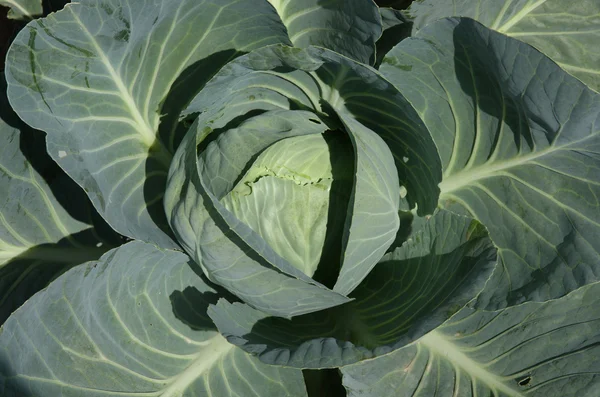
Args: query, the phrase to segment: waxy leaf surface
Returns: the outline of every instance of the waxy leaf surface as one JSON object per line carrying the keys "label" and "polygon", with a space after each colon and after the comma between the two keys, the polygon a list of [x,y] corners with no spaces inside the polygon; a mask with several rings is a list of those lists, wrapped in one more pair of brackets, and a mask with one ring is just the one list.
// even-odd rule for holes
{"label": "waxy leaf surface", "polygon": [[600,96],[563,70],[550,59],[529,45],[491,30],[469,18],[452,18],[433,23],[419,31],[416,37],[405,40],[393,49],[384,60],[381,71],[411,102],[419,112],[438,146],[444,169],[444,176],[441,185],[440,206],[475,217],[487,227],[492,240],[499,250],[499,265],[489,286],[479,299],[478,306],[494,309],[531,300],[541,301],[562,296],[579,287],[598,280],[600,273]]}
{"label": "waxy leaf surface", "polygon": [[285,396],[307,397],[300,370],[267,366],[227,342],[218,332],[206,314],[207,306],[218,299],[220,291],[206,283],[184,253],[162,250],[146,243],[132,242],[107,253],[98,261],[75,267],[57,279],[45,290],[37,294],[11,316],[0,330],[0,394],[7,397],[62,396],[66,397],[133,396],[181,397],[194,396],[234,397],[238,396],[275,397]]}
{"label": "waxy leaf surface", "polygon": [[18,34],[7,56],[7,77],[11,104],[26,123],[48,133],[48,152],[73,179],[85,189],[98,211],[114,229],[127,236],[152,242],[166,248],[176,247],[165,219],[162,204],[168,168],[180,137],[177,126],[179,113],[213,74],[225,63],[241,53],[270,43],[289,43],[284,27],[268,3],[251,1],[198,1],[85,0],[69,4],[61,11],[31,22]]}

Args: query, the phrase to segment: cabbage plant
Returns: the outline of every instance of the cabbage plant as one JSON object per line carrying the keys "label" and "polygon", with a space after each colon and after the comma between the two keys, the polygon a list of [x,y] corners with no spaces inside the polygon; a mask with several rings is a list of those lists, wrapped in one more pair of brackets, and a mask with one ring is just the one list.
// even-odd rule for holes
{"label": "cabbage plant", "polygon": [[27,20],[8,51],[0,99],[0,395],[8,397],[144,396],[185,397],[430,396],[595,397],[600,389],[600,5],[596,0],[425,0],[415,2],[405,13],[367,0],[79,0],[43,17],[40,1],[7,0],[13,17]]}

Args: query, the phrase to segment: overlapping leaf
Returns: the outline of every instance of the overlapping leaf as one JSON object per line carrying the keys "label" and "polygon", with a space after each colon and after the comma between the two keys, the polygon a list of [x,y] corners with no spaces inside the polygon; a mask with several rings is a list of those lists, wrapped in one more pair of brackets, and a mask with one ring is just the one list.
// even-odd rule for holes
{"label": "overlapping leaf", "polygon": [[289,43],[284,27],[268,3],[251,1],[140,1],[85,0],[67,5],[64,10],[32,22],[20,33],[9,51],[7,69],[11,104],[29,125],[48,132],[48,152],[71,177],[84,187],[98,210],[116,230],[123,234],[168,247],[175,247],[165,220],[162,203],[167,172],[174,150],[178,143],[177,123],[179,112],[213,74],[223,65],[241,52],[272,43]]}
{"label": "overlapping leaf", "polygon": [[356,177],[351,199],[353,207],[348,209],[348,216],[350,220],[344,232],[342,266],[334,290],[346,295],[354,290],[373,268],[393,242],[400,225],[400,219],[398,215],[400,195],[400,186],[393,156],[385,141],[373,131],[356,121],[350,113],[341,110],[338,114],[352,141],[355,151]]}
{"label": "overlapping leaf", "polygon": [[86,198],[84,192],[63,174],[45,152],[45,142],[43,133],[29,129],[11,110],[6,100],[4,78],[0,82],[0,324],[21,304],[55,277],[73,266],[86,261],[96,259],[107,250],[120,243],[120,238],[104,223]]}
{"label": "overlapping leaf", "polygon": [[440,163],[435,146],[422,122],[410,103],[391,85],[374,70],[324,49],[310,48],[305,50],[280,46],[268,46],[227,64],[191,103],[184,113],[210,112],[206,123],[198,126],[211,130],[225,126],[225,122],[216,125],[218,120],[231,120],[252,111],[280,109],[303,109],[312,111],[326,118],[333,128],[340,128],[339,121],[335,127],[331,119],[337,117],[336,111],[345,110],[363,125],[380,135],[392,152],[400,182],[408,191],[407,198],[413,208],[418,202],[419,214],[430,214],[436,209],[439,190],[437,186],[441,179]]}
{"label": "overlapping leaf", "polygon": [[495,312],[486,312],[465,308],[441,327],[428,334],[412,345],[374,360],[342,368],[344,384],[351,397],[397,397],[430,396],[434,397],[477,396],[519,397],[532,396],[565,397],[595,396],[600,386],[599,333],[600,317],[600,284],[596,283],[583,287],[560,299],[543,303],[531,302]]}
{"label": "overlapping leaf", "polygon": [[[225,286],[254,307],[274,315],[289,317],[342,303],[341,295],[326,293],[331,297],[319,303],[318,297],[327,291],[293,267],[273,251],[262,237],[218,203],[242,176],[241,171],[251,165],[255,155],[277,140],[300,134],[321,133],[331,127],[354,136],[354,151],[357,158],[355,184],[345,238],[345,256],[338,288],[344,295],[354,289],[372,268],[392,242],[398,227],[399,178],[409,187],[411,201],[421,203],[424,211],[435,205],[439,178],[438,158],[433,144],[416,114],[396,90],[372,69],[324,49],[310,48],[306,50],[281,46],[271,46],[253,52],[226,65],[194,100],[186,112],[202,112],[185,142],[176,155],[167,190],[165,205],[172,226],[185,249],[201,263],[211,280]],[[349,121],[359,126],[345,132],[338,119],[344,111],[361,122]],[[380,146],[367,145],[357,136],[367,134]],[[364,236],[359,230],[378,230],[376,235]],[[375,98],[386,102],[384,106],[369,105]],[[295,288],[307,289],[311,285],[314,292],[307,294]],[[279,279],[276,283],[268,280],[267,273]],[[413,157],[409,165],[403,157],[407,155]],[[367,210],[364,205],[369,199],[372,206]],[[192,148],[195,142],[200,158]],[[286,274],[297,279],[285,279]],[[383,129],[372,129],[383,124]],[[385,171],[380,175],[374,170]]]}
{"label": "overlapping leaf", "polygon": [[[215,140],[209,143],[198,157],[196,146],[196,128],[192,127],[182,143],[176,155],[165,197],[167,213],[174,230],[182,244],[201,266],[209,279],[223,286],[252,306],[277,316],[289,317],[320,310],[347,302],[347,298],[324,287],[285,260],[252,228],[238,219],[220,200],[228,191],[227,187],[236,179],[232,174],[240,173],[252,157],[273,143],[284,138],[323,133],[325,128],[324,123],[312,123],[309,118],[314,117],[310,112],[282,110],[268,112],[250,119],[235,129],[228,130],[221,135],[213,134]],[[211,115],[208,111],[197,118],[196,123],[198,127]],[[227,144],[232,138],[235,144]]]}
{"label": "overlapping leaf", "polygon": [[53,282],[47,289],[34,296],[6,322],[0,335],[0,394],[7,397],[52,396],[160,396],[164,397],[197,396],[232,397],[236,396],[277,397],[283,396],[306,397],[301,371],[267,366],[230,344],[218,334],[206,313],[207,305],[217,300],[220,292],[204,282],[183,253],[158,249],[142,242],[133,242],[107,253],[99,260],[72,269]]}
{"label": "overlapping leaf", "polygon": [[305,48],[311,45],[324,47],[363,63],[373,64],[375,56],[375,43],[382,33],[381,19],[378,8],[374,2],[369,0],[269,0],[278,13],[287,29],[291,41],[296,47]]}
{"label": "overlapping leaf", "polygon": [[600,3],[595,0],[578,0],[567,3],[561,0],[426,0],[412,3],[410,13],[415,19],[414,28],[418,30],[436,19],[453,16],[471,17],[491,28],[532,45],[551,58],[563,68],[600,93],[600,49],[597,44],[600,40]]}
{"label": "overlapping leaf", "polygon": [[480,224],[472,219],[441,211],[433,216],[421,231],[417,232],[400,248],[385,256],[358,288],[350,296],[355,300],[342,306],[288,320],[270,316],[241,303],[230,303],[223,299],[209,309],[208,313],[219,329],[231,342],[256,355],[265,363],[306,368],[337,367],[381,355],[402,347],[420,337],[445,321],[476,296],[485,284],[495,265],[495,251]]}
{"label": "overlapping leaf", "polygon": [[482,307],[497,308],[529,300],[543,300],[559,297],[581,286],[598,280],[600,267],[600,96],[564,71],[548,58],[529,45],[490,30],[469,18],[440,20],[419,31],[416,37],[402,41],[385,59],[380,71],[403,92],[420,113],[438,146],[444,167],[440,204],[450,210],[471,214],[488,228],[493,241],[499,249],[500,266],[493,281],[478,303]]}

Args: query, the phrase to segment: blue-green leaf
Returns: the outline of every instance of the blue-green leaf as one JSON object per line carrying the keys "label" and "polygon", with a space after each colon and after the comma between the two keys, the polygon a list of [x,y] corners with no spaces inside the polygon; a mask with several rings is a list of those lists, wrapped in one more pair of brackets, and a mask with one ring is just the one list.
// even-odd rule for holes
{"label": "blue-green leaf", "polygon": [[476,221],[441,210],[431,217],[422,230],[413,234],[403,246],[386,255],[358,288],[349,296],[355,299],[347,304],[324,311],[309,314],[288,320],[270,316],[241,303],[230,303],[223,299],[209,308],[208,313],[224,336],[231,342],[256,355],[265,363],[303,368],[338,367],[385,354],[409,344],[444,322],[475,297],[483,288],[495,265],[495,250],[491,245],[484,228]]}
{"label": "blue-green leaf", "polygon": [[349,397],[414,397],[418,396],[449,397],[461,396],[468,397],[484,396],[519,397],[533,396],[562,397],[595,396],[600,388],[600,343],[598,308],[600,304],[600,283],[595,283],[581,288],[560,299],[543,303],[531,302],[495,312],[486,312],[465,308],[440,327],[423,337],[416,343],[374,360],[342,368],[343,382]]}
{"label": "blue-green leaf", "polygon": [[598,280],[600,272],[600,105],[600,96],[557,66],[554,62],[529,45],[493,31],[468,18],[455,18],[432,23],[420,31],[416,37],[401,42],[384,61],[380,71],[407,96],[420,113],[438,146],[444,167],[440,203],[443,207],[475,217],[488,228],[492,240],[499,249],[500,264],[487,290],[480,296],[479,305],[491,309],[533,300],[541,301],[562,296],[579,287]]}
{"label": "blue-green leaf", "polygon": [[344,231],[342,266],[333,290],[346,295],[354,290],[369,273],[393,242],[400,225],[399,210],[400,186],[393,156],[389,148],[380,136],[354,119],[351,114],[341,111],[338,114],[352,141],[355,153],[355,179],[351,199],[351,204],[348,208],[347,226]]}
{"label": "blue-green leaf", "polygon": [[121,243],[120,237],[110,229],[96,212],[82,190],[64,174],[46,153],[44,134],[26,126],[11,110],[6,99],[6,86],[2,75],[0,79],[0,325],[16,309],[30,297],[58,275],[75,265],[97,258],[109,249]]}
{"label": "blue-green leaf", "polygon": [[596,0],[577,0],[566,3],[562,0],[425,0],[411,3],[410,13],[415,19],[414,27],[417,31],[436,19],[453,16],[460,16],[473,18],[490,28],[523,41],[535,47],[555,61],[564,69],[600,93],[600,48],[597,44],[600,40],[600,3]]}
{"label": "blue-green leaf", "polygon": [[9,318],[0,331],[0,393],[7,397],[63,396],[67,397],[134,396],[178,397],[199,396],[237,397],[242,396],[265,397],[307,397],[301,371],[265,365],[227,342],[216,330],[206,313],[207,306],[218,299],[220,291],[203,280],[187,256],[179,252],[159,249],[149,244],[134,241],[107,253],[98,261],[75,267],[54,281],[49,287],[32,298]]}
{"label": "blue-green leaf", "polygon": [[380,12],[382,19],[382,25],[383,31],[381,36],[376,43],[376,57],[375,68],[379,67],[385,55],[397,44],[402,40],[410,36],[413,24],[400,10],[382,7],[380,8]]}
{"label": "blue-green leaf", "polygon": [[269,0],[278,13],[287,29],[291,41],[295,47],[305,48],[311,45],[327,48],[363,63],[373,64],[375,56],[375,43],[382,33],[381,19],[377,6],[372,0]]}
{"label": "blue-green leaf", "polygon": [[176,247],[165,219],[162,202],[169,164],[180,138],[176,132],[179,113],[213,74],[228,61],[243,52],[271,43],[289,43],[285,29],[268,2],[251,0],[201,1],[82,0],[68,5],[61,11],[31,22],[18,34],[7,56],[7,77],[11,103],[22,119],[30,125],[48,132],[48,152],[71,177],[85,189],[100,214],[120,233],[171,248]]}

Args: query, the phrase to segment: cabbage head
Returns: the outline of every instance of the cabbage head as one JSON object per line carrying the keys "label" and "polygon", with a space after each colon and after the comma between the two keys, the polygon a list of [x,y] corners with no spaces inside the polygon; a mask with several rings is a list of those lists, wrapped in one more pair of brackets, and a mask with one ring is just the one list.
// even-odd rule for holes
{"label": "cabbage head", "polygon": [[600,2],[592,0],[492,0],[419,0],[403,11],[362,0],[83,0],[73,2],[5,1],[14,28],[0,84],[0,397],[160,396],[169,397],[477,397],[595,397],[600,392]]}

